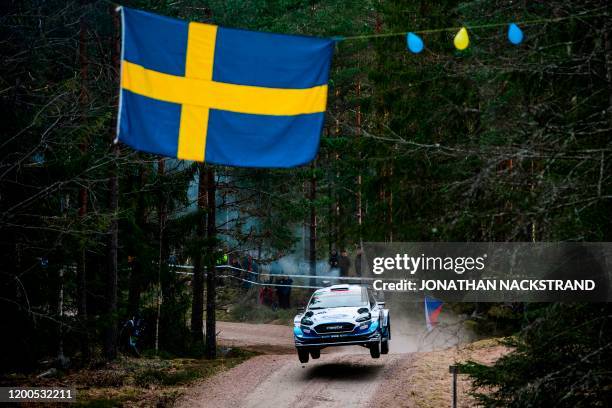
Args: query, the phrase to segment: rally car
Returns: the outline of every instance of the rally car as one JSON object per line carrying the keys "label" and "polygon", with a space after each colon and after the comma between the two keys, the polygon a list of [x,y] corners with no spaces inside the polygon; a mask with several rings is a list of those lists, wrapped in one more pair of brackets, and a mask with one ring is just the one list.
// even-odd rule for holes
{"label": "rally car", "polygon": [[381,354],[387,354],[389,350],[389,342],[391,335],[389,312],[384,302],[377,302],[370,289],[364,286],[356,285],[335,285],[315,291],[304,311],[294,317],[294,334],[295,344],[300,362],[305,363],[309,361],[309,357],[318,359],[322,348],[333,346],[359,345],[369,348],[372,358],[379,358]]}

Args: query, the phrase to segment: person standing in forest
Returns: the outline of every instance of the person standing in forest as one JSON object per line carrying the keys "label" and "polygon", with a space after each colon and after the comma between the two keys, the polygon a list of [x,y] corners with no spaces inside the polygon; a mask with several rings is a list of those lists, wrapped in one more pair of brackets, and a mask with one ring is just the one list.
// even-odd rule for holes
{"label": "person standing in forest", "polygon": [[290,277],[285,276],[277,283],[284,286],[278,286],[279,307],[283,309],[289,309],[290,305],[291,286],[293,281]]}
{"label": "person standing in forest", "polygon": [[339,267],[339,261],[337,252],[335,249],[331,251],[328,263],[330,267],[330,272],[332,272],[336,271]]}
{"label": "person standing in forest", "polygon": [[136,312],[132,318],[125,322],[124,327],[123,325],[122,333],[125,332],[126,336],[125,335],[127,349],[130,353],[136,357],[140,357],[140,353],[137,347],[138,345],[139,339],[144,329],[144,321],[141,317],[140,313]]}
{"label": "person standing in forest", "polygon": [[340,270],[340,276],[345,277],[349,276],[349,271],[351,266],[351,262],[347,252],[346,249],[343,249],[340,256],[338,260],[338,266]]}

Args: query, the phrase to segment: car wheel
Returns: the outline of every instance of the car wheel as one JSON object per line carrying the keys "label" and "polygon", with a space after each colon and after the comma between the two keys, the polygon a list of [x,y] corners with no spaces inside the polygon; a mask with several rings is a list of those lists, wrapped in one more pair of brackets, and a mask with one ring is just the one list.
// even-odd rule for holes
{"label": "car wheel", "polygon": [[379,358],[380,356],[380,342],[376,342],[376,343],[371,344],[369,348],[370,348],[370,354],[372,358]]}
{"label": "car wheel", "polygon": [[303,363],[307,363],[309,360],[309,354],[308,350],[302,349],[298,349],[298,357],[300,362]]}
{"label": "car wheel", "polygon": [[318,349],[314,350],[311,350],[310,352],[310,356],[314,359],[318,359],[320,356],[320,350]]}
{"label": "car wheel", "polygon": [[380,353],[383,354],[388,354],[389,350],[389,345],[388,341],[382,341],[381,344],[381,348]]}

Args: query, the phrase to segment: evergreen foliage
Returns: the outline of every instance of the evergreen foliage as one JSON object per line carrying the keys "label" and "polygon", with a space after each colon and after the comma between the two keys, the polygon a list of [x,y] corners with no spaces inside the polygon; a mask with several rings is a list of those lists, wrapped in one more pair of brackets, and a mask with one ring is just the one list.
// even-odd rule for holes
{"label": "evergreen foliage", "polygon": [[461,372],[469,374],[473,378],[476,389],[474,394],[481,405],[487,407],[606,407],[612,399],[612,375],[609,369],[612,363],[612,329],[610,309],[607,304],[556,304],[535,310],[531,313],[533,320],[516,336],[507,338],[503,343],[514,351],[502,357],[492,366],[483,365],[472,361],[461,365]]}

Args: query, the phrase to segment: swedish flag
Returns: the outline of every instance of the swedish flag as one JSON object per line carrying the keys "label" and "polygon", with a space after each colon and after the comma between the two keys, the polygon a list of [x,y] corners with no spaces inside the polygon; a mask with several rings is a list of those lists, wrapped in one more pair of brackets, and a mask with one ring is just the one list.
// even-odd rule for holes
{"label": "swedish flag", "polygon": [[123,7],[122,12],[122,38],[121,89],[118,122],[118,139],[136,149],[182,159],[201,161],[224,165],[252,167],[293,167],[311,161],[317,153],[326,105],[328,76],[334,47],[333,39],[285,35],[229,29],[212,25],[178,20]]}

